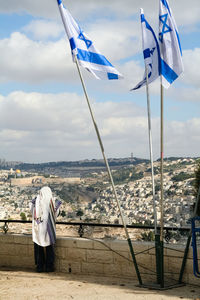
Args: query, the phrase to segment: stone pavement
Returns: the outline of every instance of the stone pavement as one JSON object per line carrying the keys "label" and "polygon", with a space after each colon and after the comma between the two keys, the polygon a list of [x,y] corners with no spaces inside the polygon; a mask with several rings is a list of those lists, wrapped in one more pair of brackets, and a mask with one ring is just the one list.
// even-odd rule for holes
{"label": "stone pavement", "polygon": [[79,300],[133,300],[142,299],[155,300],[192,299],[196,299],[200,300],[200,286],[194,286],[188,285],[163,291],[151,290],[138,287],[136,281],[127,280],[118,278],[76,275],[72,274],[56,273],[37,273],[27,270],[22,270],[6,269],[0,268],[0,300],[13,300],[17,299],[24,300],[34,299],[41,300],[58,300],[66,300],[70,299]]}

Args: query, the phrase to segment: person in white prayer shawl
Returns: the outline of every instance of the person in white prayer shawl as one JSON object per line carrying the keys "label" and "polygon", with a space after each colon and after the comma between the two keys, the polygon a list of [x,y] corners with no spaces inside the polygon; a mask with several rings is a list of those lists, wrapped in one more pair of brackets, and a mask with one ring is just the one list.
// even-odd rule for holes
{"label": "person in white prayer shawl", "polygon": [[54,245],[56,241],[56,218],[59,213],[59,208],[61,204],[61,201],[55,200],[52,194],[51,190],[48,186],[44,186],[46,187],[41,188],[37,196],[32,201],[30,206],[32,214],[32,237],[34,244],[34,252],[36,268],[38,272],[44,272],[42,271],[50,272],[54,271],[54,262],[55,258],[54,249]]}

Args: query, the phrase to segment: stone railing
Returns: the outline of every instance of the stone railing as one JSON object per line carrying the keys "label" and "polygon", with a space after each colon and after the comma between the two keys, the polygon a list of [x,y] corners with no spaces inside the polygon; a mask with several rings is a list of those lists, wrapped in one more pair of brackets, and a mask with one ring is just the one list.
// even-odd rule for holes
{"label": "stone railing", "polygon": [[[127,241],[110,239],[96,240],[82,238],[68,237],[58,237],[55,250],[56,254],[56,259],[55,266],[57,272],[61,272],[79,274],[88,274],[120,277],[137,279],[136,274],[129,249]],[[21,269],[23,268],[35,269],[34,262],[34,255],[33,244],[31,235],[15,234],[0,234],[0,267],[13,267]],[[155,254],[154,243],[150,242],[133,242],[133,246],[140,272],[143,281],[156,282],[156,277]],[[165,277],[178,281],[181,266],[183,257],[184,246],[176,245],[171,246],[164,249],[164,263]],[[190,249],[183,278],[184,283],[191,283],[200,284],[200,279],[195,278],[193,274],[192,255],[192,249]]]}

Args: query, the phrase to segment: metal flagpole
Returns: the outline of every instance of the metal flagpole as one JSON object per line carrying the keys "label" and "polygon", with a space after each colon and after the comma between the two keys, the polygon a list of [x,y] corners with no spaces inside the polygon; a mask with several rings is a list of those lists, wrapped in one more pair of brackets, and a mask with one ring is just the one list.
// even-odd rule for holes
{"label": "metal flagpole", "polygon": [[148,72],[146,64],[145,63],[146,83],[147,105],[148,111],[148,118],[149,138],[149,143],[150,155],[151,167],[152,187],[153,199],[154,219],[154,223],[155,243],[155,249],[156,263],[156,267],[157,283],[159,284],[163,281],[161,280],[162,276],[161,274],[162,266],[161,261],[162,261],[161,257],[162,249],[160,242],[160,234],[158,233],[157,226],[157,212],[155,200],[155,184],[154,175],[153,156],[152,143],[151,124],[151,119],[150,104],[149,93],[148,76]]}
{"label": "metal flagpole", "polygon": [[161,191],[160,204],[160,214],[161,212],[160,221],[160,238],[162,242],[163,240],[163,234],[164,224],[163,207],[163,122],[163,87],[161,83],[161,126],[160,131],[161,129],[160,136],[161,140],[160,141],[161,158],[160,165],[160,187]]}
{"label": "metal flagpole", "polygon": [[146,64],[145,63],[146,81],[146,85],[147,103],[148,118],[148,122],[149,144],[150,156],[151,168],[152,186],[153,200],[154,218],[154,230],[156,236],[157,234],[157,214],[155,200],[155,186],[154,173],[153,158],[152,141],[151,123],[151,115],[150,104],[149,93],[148,76],[148,72]]}
{"label": "metal flagpole", "polygon": [[123,226],[125,231],[128,243],[132,257],[133,262],[135,267],[135,269],[138,279],[140,285],[142,285],[142,281],[138,267],[135,256],[132,244],[127,228],[122,211],[120,203],[118,199],[114,183],[110,168],[106,157],[104,151],[103,143],[102,142],[98,128],[96,123],[94,117],[90,104],[88,96],[84,82],[83,78],[76,55],[75,56],[75,61],[80,78],[84,92],[85,96],[88,106],[91,116],[93,124],[94,125],[97,136],[100,146],[102,153],[106,166],[107,170],[111,183],[113,191],[121,217]]}
{"label": "metal flagpole", "polygon": [[160,279],[161,287],[164,287],[164,265],[163,246],[164,228],[164,217],[163,200],[164,196],[163,187],[163,156],[164,158],[163,151],[164,148],[163,143],[163,130],[164,126],[163,109],[163,96],[164,92],[162,84],[162,81],[161,84],[161,116],[160,123],[161,121],[160,128],[160,149],[161,153],[160,170],[160,188],[161,192],[160,201]]}

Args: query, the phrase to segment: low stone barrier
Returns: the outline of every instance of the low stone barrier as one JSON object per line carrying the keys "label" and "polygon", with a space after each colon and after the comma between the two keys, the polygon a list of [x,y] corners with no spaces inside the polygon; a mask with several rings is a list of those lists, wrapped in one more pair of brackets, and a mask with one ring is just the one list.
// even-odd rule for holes
{"label": "low stone barrier", "polygon": [[[89,274],[120,277],[137,279],[127,241],[122,240],[104,239],[90,239],[71,237],[58,237],[55,248],[56,257],[55,266],[57,272],[61,272],[79,274]],[[0,267],[10,267],[35,269],[34,262],[34,252],[32,239],[31,235],[15,234],[0,234]],[[133,247],[141,275],[143,281],[156,282],[156,276],[155,251],[153,242],[133,242]],[[183,257],[184,246],[178,245],[166,245],[167,248],[164,249],[164,262],[165,278],[168,279],[178,280]],[[183,278],[184,283],[200,284],[200,279],[194,277],[193,272],[192,249],[190,249]]]}

